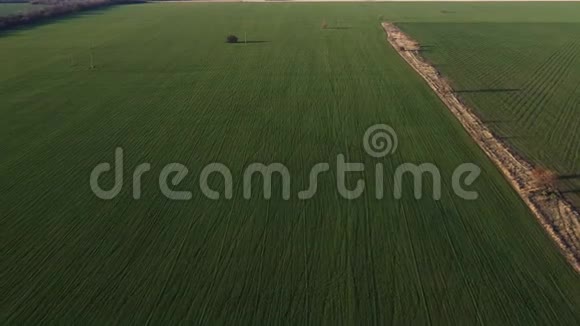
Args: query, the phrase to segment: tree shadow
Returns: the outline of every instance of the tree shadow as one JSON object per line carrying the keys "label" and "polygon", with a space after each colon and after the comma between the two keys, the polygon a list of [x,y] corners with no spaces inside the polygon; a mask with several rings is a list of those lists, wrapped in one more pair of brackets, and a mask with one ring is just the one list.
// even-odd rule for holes
{"label": "tree shadow", "polygon": [[517,135],[507,135],[505,136],[496,136],[501,140],[508,140],[521,139],[525,139],[529,138],[529,136]]}
{"label": "tree shadow", "polygon": [[485,88],[481,89],[457,90],[453,91],[458,94],[469,93],[502,93],[517,92],[521,91],[521,89],[511,88],[500,88],[496,89],[490,88]]}
{"label": "tree shadow", "polygon": [[245,41],[245,43],[250,44],[257,44],[266,43],[270,43],[270,41],[256,40],[247,40],[249,41]]}
{"label": "tree shadow", "polygon": [[241,40],[236,43],[232,43],[235,44],[241,45],[248,44],[257,44],[270,43],[270,41],[260,40],[251,40],[243,41],[245,40]]}
{"label": "tree shadow", "polygon": [[512,122],[515,120],[509,119],[490,119],[488,120],[482,119],[482,122],[486,124],[493,124],[508,123]]}
{"label": "tree shadow", "polygon": [[324,29],[331,30],[348,30],[352,28],[350,27],[327,27]]}
{"label": "tree shadow", "polygon": [[564,190],[560,192],[563,194],[580,194],[580,188],[575,188],[577,189]]}
{"label": "tree shadow", "polygon": [[572,174],[562,175],[558,176],[558,179],[563,180],[569,180],[576,179],[580,179],[580,173],[576,174]]}

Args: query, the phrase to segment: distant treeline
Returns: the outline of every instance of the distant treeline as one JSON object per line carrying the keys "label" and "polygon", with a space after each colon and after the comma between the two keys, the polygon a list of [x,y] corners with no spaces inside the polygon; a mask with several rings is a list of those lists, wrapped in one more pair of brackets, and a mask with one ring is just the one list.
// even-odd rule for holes
{"label": "distant treeline", "polygon": [[27,11],[2,17],[0,17],[0,30],[7,29],[29,24],[35,23],[52,18],[61,17],[74,13],[119,4],[138,3],[144,1],[128,0],[33,0],[29,2],[33,4],[45,5],[40,8]]}

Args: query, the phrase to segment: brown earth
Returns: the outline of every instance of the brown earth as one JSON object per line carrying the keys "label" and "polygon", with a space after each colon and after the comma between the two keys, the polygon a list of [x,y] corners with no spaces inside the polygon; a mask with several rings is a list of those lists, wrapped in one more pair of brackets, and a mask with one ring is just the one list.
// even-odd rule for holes
{"label": "brown earth", "polygon": [[547,232],[556,243],[575,270],[580,273],[580,213],[555,188],[537,176],[538,168],[520,156],[490,130],[468,106],[461,101],[445,78],[428,62],[420,55],[421,45],[390,22],[381,24],[387,34],[388,41],[406,62],[422,77],[460,122],[466,130],[479,146],[501,171]]}

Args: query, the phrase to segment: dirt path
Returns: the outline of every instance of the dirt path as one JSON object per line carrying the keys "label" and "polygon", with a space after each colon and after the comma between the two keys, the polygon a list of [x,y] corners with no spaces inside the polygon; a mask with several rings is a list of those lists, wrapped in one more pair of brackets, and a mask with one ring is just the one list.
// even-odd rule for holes
{"label": "dirt path", "polygon": [[534,167],[531,163],[520,157],[506,144],[502,141],[478,118],[474,112],[457,97],[449,84],[431,64],[424,60],[420,54],[420,45],[409,36],[402,32],[398,27],[391,23],[382,23],[383,27],[387,33],[388,41],[403,58],[428,84],[456,117],[471,136],[487,155],[501,171],[509,182],[533,213],[548,233],[552,237],[575,270],[580,273],[580,214],[560,194],[538,181],[534,174]]}

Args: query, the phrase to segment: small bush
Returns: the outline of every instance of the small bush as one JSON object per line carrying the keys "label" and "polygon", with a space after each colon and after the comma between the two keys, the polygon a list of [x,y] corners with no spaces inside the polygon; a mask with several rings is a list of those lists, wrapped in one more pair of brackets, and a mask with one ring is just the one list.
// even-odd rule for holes
{"label": "small bush", "polygon": [[229,43],[238,43],[238,37],[234,35],[228,35],[226,39],[226,42]]}

